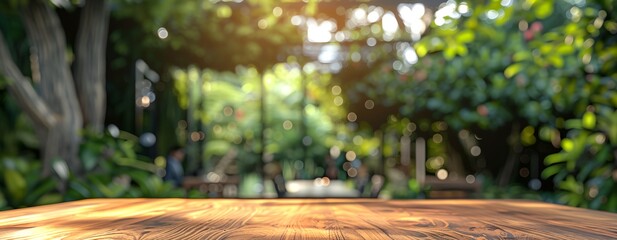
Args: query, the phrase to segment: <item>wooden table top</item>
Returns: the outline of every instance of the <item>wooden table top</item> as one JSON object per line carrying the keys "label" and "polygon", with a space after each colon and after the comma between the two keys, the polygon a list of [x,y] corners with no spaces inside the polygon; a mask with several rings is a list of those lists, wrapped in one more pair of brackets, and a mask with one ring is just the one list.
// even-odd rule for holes
{"label": "wooden table top", "polygon": [[588,210],[530,201],[502,200],[396,200],[360,199],[271,199],[249,200],[227,199],[92,199],[66,203],[0,212],[0,239],[306,239],[414,239],[419,238],[442,239],[617,239],[617,214]]}

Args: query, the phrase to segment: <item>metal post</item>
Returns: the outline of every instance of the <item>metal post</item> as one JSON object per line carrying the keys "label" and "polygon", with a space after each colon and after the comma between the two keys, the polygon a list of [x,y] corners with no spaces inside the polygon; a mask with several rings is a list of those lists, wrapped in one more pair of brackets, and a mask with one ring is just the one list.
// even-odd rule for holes
{"label": "metal post", "polygon": [[141,60],[137,60],[135,64],[135,100],[135,133],[138,137],[141,133],[142,129],[143,115],[143,111],[141,105],[141,97],[140,90],[142,89],[143,85],[143,73],[141,70],[141,65],[143,61]]}
{"label": "metal post", "polygon": [[307,76],[301,69],[301,84],[302,98],[300,102],[300,118],[301,122],[300,127],[300,138],[302,149],[302,160],[306,167],[308,156],[308,144],[305,144],[305,138],[309,137],[308,136],[307,127],[306,110],[305,112],[307,96]]}
{"label": "metal post", "polygon": [[426,143],[424,139],[420,137],[419,136],[416,140],[416,178],[420,186],[424,186],[426,172],[425,172],[426,150]]}

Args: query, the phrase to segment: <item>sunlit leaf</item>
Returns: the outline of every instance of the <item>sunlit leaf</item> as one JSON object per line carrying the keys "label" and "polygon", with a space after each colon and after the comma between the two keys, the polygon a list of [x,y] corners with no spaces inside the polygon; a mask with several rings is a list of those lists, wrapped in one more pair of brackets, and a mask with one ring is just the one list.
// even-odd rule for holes
{"label": "sunlit leaf", "polygon": [[539,1],[535,7],[535,11],[534,12],[537,18],[543,19],[546,18],[552,14],[553,10],[553,1],[543,0],[545,1]]}
{"label": "sunlit leaf", "polygon": [[574,47],[571,45],[561,44],[557,49],[556,53],[560,54],[558,55],[563,55],[572,54],[574,51]]}
{"label": "sunlit leaf", "polygon": [[594,129],[596,125],[596,117],[594,113],[592,112],[587,111],[583,116],[582,121],[582,126],[585,128],[590,129]]}
{"label": "sunlit leaf", "polygon": [[562,139],[561,145],[563,150],[567,152],[569,152],[573,150],[574,148],[574,143],[571,139],[567,139],[567,138],[563,140]]}
{"label": "sunlit leaf", "polygon": [[458,47],[456,46],[448,46],[444,51],[444,57],[449,60],[453,59],[456,55],[458,50]]}
{"label": "sunlit leaf", "polygon": [[565,162],[567,160],[565,154],[563,153],[556,153],[548,156],[544,159],[544,163],[547,165],[551,165],[557,163]]}
{"label": "sunlit leaf", "polygon": [[552,63],[551,64],[557,68],[562,68],[564,66],[564,62],[563,57],[562,57],[558,55],[551,55],[548,60]]}
{"label": "sunlit leaf", "polygon": [[428,50],[426,46],[423,42],[419,42],[414,46],[416,51],[418,57],[424,57],[428,52]]}
{"label": "sunlit leaf", "polygon": [[466,30],[461,32],[456,35],[456,40],[461,43],[466,43],[473,42],[475,38],[475,34],[471,31],[470,30]]}
{"label": "sunlit leaf", "polygon": [[315,0],[309,0],[306,5],[305,8],[305,14],[309,16],[313,16],[317,12],[318,4],[319,1]]}
{"label": "sunlit leaf", "polygon": [[470,29],[473,29],[477,27],[478,26],[478,22],[477,18],[471,18],[465,22],[466,27]]}
{"label": "sunlit leaf", "polygon": [[227,18],[231,17],[232,13],[232,8],[227,5],[218,5],[218,6],[216,11],[217,17],[222,18]]}
{"label": "sunlit leaf", "polygon": [[458,45],[457,47],[457,51],[456,51],[458,55],[462,56],[466,56],[468,52],[468,48],[464,45]]}
{"label": "sunlit leaf", "polygon": [[518,51],[514,53],[513,58],[514,61],[518,62],[531,59],[532,57],[531,53],[527,51]]}
{"label": "sunlit leaf", "polygon": [[577,182],[575,178],[572,176],[568,176],[565,181],[562,182],[559,186],[561,189],[569,191],[573,193],[580,194],[584,193],[583,192],[583,188],[582,183]]}
{"label": "sunlit leaf", "polygon": [[519,73],[523,68],[523,64],[517,63],[515,64],[513,64],[506,68],[504,72],[504,76],[507,78],[511,78],[515,75]]}

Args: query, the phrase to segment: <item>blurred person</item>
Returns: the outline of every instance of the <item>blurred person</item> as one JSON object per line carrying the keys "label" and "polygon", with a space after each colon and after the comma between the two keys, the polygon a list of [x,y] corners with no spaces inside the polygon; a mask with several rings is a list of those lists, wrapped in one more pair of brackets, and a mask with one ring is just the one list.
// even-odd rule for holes
{"label": "blurred person", "polygon": [[185,152],[183,148],[179,146],[173,146],[170,150],[168,155],[166,159],[166,163],[165,170],[166,173],[163,179],[165,181],[172,182],[175,187],[181,187],[183,182],[184,176],[184,172],[182,162],[185,156]]}
{"label": "blurred person", "polygon": [[356,188],[360,193],[361,195],[363,194],[367,185],[369,184],[370,176],[369,170],[367,166],[363,164],[358,168],[358,172],[356,178],[355,176]]}
{"label": "blurred person", "polygon": [[379,195],[383,187],[385,180],[384,176],[377,174],[376,174],[371,177],[371,187],[370,196],[371,198],[375,198],[379,197]]}

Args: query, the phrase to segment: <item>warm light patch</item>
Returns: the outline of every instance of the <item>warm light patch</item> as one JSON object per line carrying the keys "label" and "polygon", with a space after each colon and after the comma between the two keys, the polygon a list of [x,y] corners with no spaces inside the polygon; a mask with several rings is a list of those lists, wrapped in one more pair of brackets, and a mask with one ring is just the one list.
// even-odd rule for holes
{"label": "warm light patch", "polygon": [[441,169],[439,170],[438,170],[436,174],[437,178],[441,180],[445,180],[448,176],[448,171],[445,169]]}

